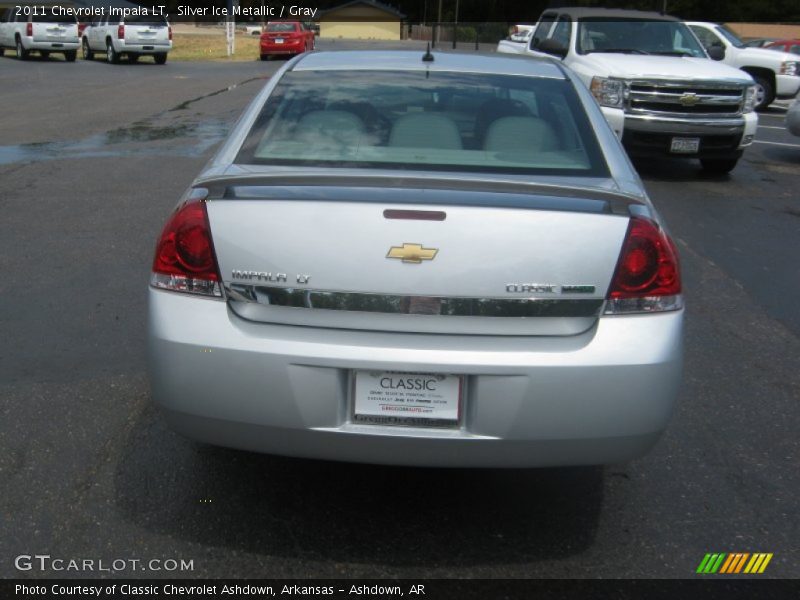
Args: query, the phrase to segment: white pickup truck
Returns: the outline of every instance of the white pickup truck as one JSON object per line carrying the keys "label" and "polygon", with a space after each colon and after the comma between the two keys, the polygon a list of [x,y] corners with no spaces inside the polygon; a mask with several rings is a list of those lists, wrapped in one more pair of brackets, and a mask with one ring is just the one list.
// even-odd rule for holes
{"label": "white pickup truck", "polygon": [[725,64],[741,69],[752,76],[756,84],[756,109],[767,108],[776,98],[785,99],[794,98],[800,90],[800,56],[770,49],[748,47],[731,31],[718,24],[701,22],[688,22],[687,24],[705,47],[709,50],[715,47],[720,48],[724,51],[724,55],[720,60]]}
{"label": "white pickup truck", "polygon": [[706,171],[725,173],[733,169],[746,147],[752,144],[759,120],[754,110],[756,89],[753,79],[745,72],[713,61],[686,25],[678,19],[657,13],[597,8],[560,8],[544,11],[528,46],[500,41],[497,51],[560,58],[584,82],[600,105],[607,120],[631,156],[666,156],[698,158]]}
{"label": "white pickup truck", "polygon": [[8,49],[15,49],[19,60],[28,60],[31,51],[37,51],[45,58],[52,53],[62,53],[69,62],[75,61],[79,44],[77,18],[73,15],[57,15],[48,7],[38,6],[35,12],[29,7],[15,6],[6,10],[0,23],[0,57]]}

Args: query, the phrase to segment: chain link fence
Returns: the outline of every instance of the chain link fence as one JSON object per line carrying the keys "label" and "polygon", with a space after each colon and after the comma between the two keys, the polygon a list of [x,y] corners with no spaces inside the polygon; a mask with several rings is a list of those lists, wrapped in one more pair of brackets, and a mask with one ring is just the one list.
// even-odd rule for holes
{"label": "chain link fence", "polygon": [[494,47],[499,41],[508,37],[509,31],[509,24],[500,22],[470,23],[457,24],[452,22],[437,22],[422,24],[409,24],[404,26],[404,37],[414,40],[431,42],[432,48],[440,47],[445,48],[481,50],[488,46]]}

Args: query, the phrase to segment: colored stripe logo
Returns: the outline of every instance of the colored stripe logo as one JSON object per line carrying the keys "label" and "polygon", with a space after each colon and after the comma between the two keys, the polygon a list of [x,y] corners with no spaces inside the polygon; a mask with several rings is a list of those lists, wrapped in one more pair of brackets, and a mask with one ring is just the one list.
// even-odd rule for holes
{"label": "colored stripe logo", "polygon": [[707,553],[697,568],[696,573],[701,574],[759,574],[764,573],[767,566],[773,557],[773,553]]}

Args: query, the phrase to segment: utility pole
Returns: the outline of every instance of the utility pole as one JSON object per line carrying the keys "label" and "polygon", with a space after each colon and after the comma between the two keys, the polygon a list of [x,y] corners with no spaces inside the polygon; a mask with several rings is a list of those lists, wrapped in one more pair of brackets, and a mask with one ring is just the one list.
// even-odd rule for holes
{"label": "utility pole", "polygon": [[436,34],[436,38],[435,42],[438,43],[440,40],[440,33],[442,17],[442,4],[443,0],[439,0],[438,5],[438,12]]}
{"label": "utility pole", "polygon": [[453,34],[453,40],[452,45],[453,49],[456,49],[457,34],[458,24],[459,0],[456,0],[455,7],[454,19]]}
{"label": "utility pole", "polygon": [[227,7],[228,15],[226,21],[226,33],[227,55],[229,57],[235,54],[235,18],[233,14],[233,8],[239,5],[239,0],[227,0]]}

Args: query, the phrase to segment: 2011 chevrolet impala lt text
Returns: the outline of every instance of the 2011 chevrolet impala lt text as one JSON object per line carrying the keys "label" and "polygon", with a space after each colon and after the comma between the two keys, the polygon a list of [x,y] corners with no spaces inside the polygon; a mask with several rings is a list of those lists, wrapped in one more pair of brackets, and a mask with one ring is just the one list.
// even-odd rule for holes
{"label": "2011 chevrolet impala lt text", "polygon": [[149,292],[149,362],[153,397],[173,429],[202,442],[275,454],[360,462],[430,466],[522,467],[610,463],[631,459],[649,450],[667,426],[681,378],[683,304],[677,252],[638,177],[588,89],[569,70],[549,59],[378,51],[307,53],[289,62],[266,84],[169,218],[157,243]]}

